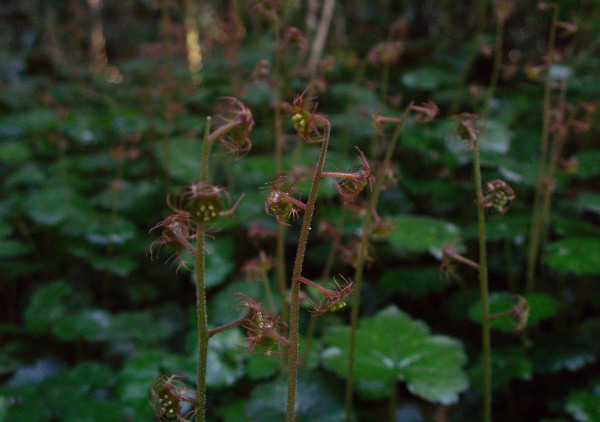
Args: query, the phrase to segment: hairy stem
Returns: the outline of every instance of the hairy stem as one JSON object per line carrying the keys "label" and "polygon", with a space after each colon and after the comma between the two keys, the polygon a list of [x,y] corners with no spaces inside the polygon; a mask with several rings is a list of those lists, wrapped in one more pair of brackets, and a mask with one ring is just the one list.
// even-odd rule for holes
{"label": "hairy stem", "polygon": [[[206,371],[209,334],[207,323],[206,298],[205,283],[204,279],[205,261],[204,253],[205,233],[206,228],[204,223],[198,223],[196,233],[197,238],[196,243],[195,264],[196,278],[196,295],[197,317],[199,345],[197,384],[197,398],[196,405],[197,411],[196,418],[196,422],[204,422],[206,411]],[[205,183],[208,178],[208,159],[211,145],[210,136],[210,132],[211,118],[207,116],[207,120],[203,142],[200,180]]]}
{"label": "hairy stem", "polygon": [[197,238],[195,263],[196,279],[196,297],[199,341],[198,372],[196,409],[197,407],[196,422],[205,422],[206,392],[206,370],[209,333],[207,325],[206,304],[206,299],[204,279],[205,260],[204,259],[204,243],[205,227],[204,223],[199,223],[197,227]]}
{"label": "hairy stem", "polygon": [[298,245],[292,279],[292,287],[290,309],[290,326],[288,360],[288,390],[287,403],[286,422],[295,422],[295,401],[298,365],[298,344],[299,322],[299,301],[300,279],[309,232],[317,196],[318,187],[321,179],[321,174],[325,160],[329,141],[330,131],[330,127],[329,122],[326,122],[326,136],[321,146],[321,150],[319,160],[315,170],[313,181],[308,202],[306,207]]}
{"label": "hairy stem", "polygon": [[489,296],[487,265],[485,223],[485,211],[484,207],[480,166],[479,149],[479,142],[476,138],[473,142],[473,149],[474,181],[476,190],[479,238],[479,270],[480,292],[482,308],[482,329],[483,393],[484,400],[483,419],[484,422],[491,422],[491,404],[492,400],[491,393],[491,332],[490,328],[488,294]]}
{"label": "hairy stem", "polygon": [[251,314],[250,310],[246,314],[239,318],[235,320],[209,331],[208,336],[211,337],[219,333],[240,325],[242,325]]}
{"label": "hairy stem", "polygon": [[404,122],[410,111],[410,104],[398,122],[387,149],[383,164],[379,168],[376,178],[376,182],[370,199],[366,217],[362,229],[363,235],[361,241],[354,279],[354,288],[351,315],[351,329],[349,349],[349,358],[348,371],[345,400],[346,418],[347,422],[351,420],[353,392],[354,390],[354,365],[356,345],[356,334],[361,296],[361,289],[365,260],[366,260],[370,233],[374,222],[374,217],[378,200],[383,184],[385,172],[390,164],[392,156]]}

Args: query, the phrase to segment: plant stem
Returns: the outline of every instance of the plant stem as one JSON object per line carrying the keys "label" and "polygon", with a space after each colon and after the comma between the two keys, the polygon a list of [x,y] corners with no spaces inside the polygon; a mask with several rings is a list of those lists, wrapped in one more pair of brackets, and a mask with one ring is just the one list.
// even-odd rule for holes
{"label": "plant stem", "polygon": [[313,181],[308,202],[306,207],[297,250],[292,278],[292,287],[290,309],[290,326],[288,360],[288,392],[287,403],[286,422],[295,422],[295,401],[298,365],[298,344],[299,322],[299,299],[300,279],[309,232],[317,196],[318,187],[320,182],[322,169],[325,161],[330,135],[330,127],[329,122],[326,122],[326,136],[321,146],[321,150],[319,160],[315,170]]}
{"label": "plant stem", "polygon": [[206,304],[206,299],[204,279],[204,268],[205,264],[204,255],[204,243],[205,227],[204,223],[199,223],[197,227],[197,238],[195,263],[196,277],[196,297],[199,343],[198,368],[197,393],[197,399],[196,406],[197,410],[196,419],[197,422],[205,422],[206,393],[206,371],[207,357],[209,333],[207,325]]}
{"label": "plant stem", "polygon": [[240,325],[243,324],[251,313],[249,312],[237,319],[221,326],[209,331],[208,336],[211,337],[219,333]]}
{"label": "plant stem", "polygon": [[[206,227],[204,223],[198,223],[196,231],[196,249],[195,260],[196,282],[196,298],[199,346],[198,365],[197,394],[196,409],[197,407],[196,422],[204,422],[206,410],[206,371],[209,334],[207,323],[206,301],[205,280],[204,282],[205,259],[204,254],[205,232]],[[200,182],[206,182],[208,178],[208,159],[211,145],[210,134],[211,118],[207,117],[206,125],[202,149],[201,169]]]}
{"label": "plant stem", "polygon": [[550,96],[551,92],[550,75],[550,68],[553,62],[556,30],[556,24],[558,17],[558,7],[555,7],[550,31],[547,63],[546,78],[544,90],[543,115],[543,128],[541,144],[541,154],[535,193],[531,226],[530,231],[527,258],[527,268],[526,287],[527,293],[533,293],[535,290],[535,271],[541,234],[544,223],[542,213],[542,199],[545,185],[548,181],[546,171],[549,146],[550,117]]}
{"label": "plant stem", "polygon": [[473,139],[473,149],[474,181],[476,190],[479,237],[479,272],[480,290],[482,309],[482,322],[483,372],[484,422],[491,422],[491,375],[491,335],[489,315],[487,262],[486,249],[485,218],[485,211],[483,203],[483,197],[481,175],[479,153],[479,139]]}
{"label": "plant stem", "polygon": [[361,296],[361,289],[365,259],[366,261],[370,233],[373,225],[375,211],[378,200],[383,184],[385,172],[390,164],[392,156],[404,122],[410,111],[410,104],[399,121],[393,134],[392,139],[387,148],[383,163],[379,168],[376,178],[376,182],[369,203],[365,220],[362,229],[363,235],[361,241],[359,253],[356,264],[356,269],[354,279],[354,288],[351,315],[351,327],[349,347],[349,359],[345,398],[346,422],[351,420],[353,392],[354,390],[354,364],[356,344],[356,334],[358,322],[358,318]]}

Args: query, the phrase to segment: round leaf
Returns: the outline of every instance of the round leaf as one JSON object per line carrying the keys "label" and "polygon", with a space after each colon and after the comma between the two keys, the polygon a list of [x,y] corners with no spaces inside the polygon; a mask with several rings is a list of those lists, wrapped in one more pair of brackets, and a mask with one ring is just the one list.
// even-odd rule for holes
{"label": "round leaf", "polygon": [[[355,372],[357,381],[375,381],[391,383],[403,379],[412,393],[426,400],[447,405],[457,402],[459,393],[466,390],[468,386],[468,380],[463,368],[467,358],[460,341],[444,336],[430,335],[429,328],[421,321],[414,320],[392,305],[373,317],[363,318],[357,332],[357,343],[355,363]],[[334,327],[325,332],[324,341],[329,347],[322,354],[325,366],[343,378],[347,375],[350,327]]]}

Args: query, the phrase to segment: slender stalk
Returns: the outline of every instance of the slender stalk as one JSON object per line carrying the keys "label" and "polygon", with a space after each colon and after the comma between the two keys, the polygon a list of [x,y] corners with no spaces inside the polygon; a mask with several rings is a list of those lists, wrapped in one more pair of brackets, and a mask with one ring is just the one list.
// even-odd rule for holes
{"label": "slender stalk", "polygon": [[290,328],[289,341],[290,345],[288,355],[288,392],[287,403],[286,422],[295,422],[295,401],[298,365],[298,344],[299,322],[299,301],[300,279],[309,232],[317,196],[318,188],[329,142],[330,132],[330,125],[326,120],[326,136],[321,146],[321,150],[319,160],[315,170],[313,181],[308,202],[306,207],[297,250],[292,278],[292,287],[290,309]]}
{"label": "slender stalk", "polygon": [[541,154],[535,193],[531,226],[530,231],[527,258],[527,264],[526,289],[529,294],[535,292],[535,271],[539,248],[539,243],[542,230],[544,223],[542,216],[542,202],[544,187],[547,182],[546,174],[549,145],[551,87],[549,71],[554,59],[554,49],[556,33],[556,25],[558,18],[559,9],[555,6],[553,15],[549,39],[549,46],[548,50],[546,78],[544,90],[543,115],[543,124],[541,144]]}
{"label": "slender stalk", "polygon": [[351,315],[351,330],[349,348],[349,356],[348,373],[345,398],[346,420],[351,421],[353,392],[354,390],[354,365],[356,345],[356,334],[358,322],[358,318],[361,296],[361,289],[365,260],[366,260],[370,233],[373,227],[375,211],[378,200],[383,184],[385,169],[389,167],[394,150],[404,122],[410,111],[410,104],[399,121],[386,151],[383,164],[379,168],[376,178],[376,182],[369,203],[365,220],[362,229],[363,235],[361,241],[359,253],[356,264],[356,269],[354,277],[354,288]]}
{"label": "slender stalk", "polygon": [[195,263],[196,279],[196,298],[199,342],[198,369],[196,409],[197,407],[196,422],[205,422],[206,398],[206,370],[209,334],[207,325],[206,302],[206,297],[204,279],[205,260],[204,259],[204,243],[205,227],[204,223],[197,224],[197,238]]}
{"label": "slender stalk", "polygon": [[473,149],[474,181],[476,190],[478,222],[479,238],[479,271],[480,291],[482,307],[482,324],[483,372],[484,422],[491,422],[491,404],[492,400],[491,393],[491,333],[489,315],[489,307],[488,296],[489,296],[488,283],[485,224],[485,212],[483,202],[482,182],[481,177],[479,151],[479,140],[473,139]]}
{"label": "slender stalk", "polygon": [[210,148],[211,144],[210,139],[210,135],[211,117],[207,117],[206,125],[203,144],[202,150],[201,165],[201,182],[206,182],[208,178],[208,161]]}
{"label": "slender stalk", "polygon": [[[195,264],[196,278],[196,299],[198,328],[199,348],[198,363],[197,396],[196,406],[197,410],[196,418],[196,422],[204,422],[206,415],[206,371],[209,334],[207,323],[206,296],[204,277],[205,265],[204,248],[206,227],[204,223],[198,223],[196,233],[197,238],[196,243]],[[211,118],[207,117],[205,132],[203,142],[200,180],[205,183],[208,178],[208,159],[211,145],[210,132]]]}
{"label": "slender stalk", "polygon": [[237,319],[221,326],[209,331],[208,336],[210,337],[209,338],[219,333],[240,325],[243,324],[251,313],[252,312],[249,312]]}

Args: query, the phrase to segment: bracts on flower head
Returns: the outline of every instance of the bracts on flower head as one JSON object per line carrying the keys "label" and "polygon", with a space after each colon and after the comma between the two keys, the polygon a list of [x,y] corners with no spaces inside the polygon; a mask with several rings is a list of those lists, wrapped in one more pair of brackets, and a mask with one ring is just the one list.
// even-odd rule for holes
{"label": "bracts on flower head", "polygon": [[269,356],[278,352],[280,345],[288,347],[290,342],[281,334],[285,330],[287,326],[279,316],[274,316],[266,314],[260,305],[249,296],[243,294],[239,294],[240,308],[244,313],[240,320],[247,333],[246,341],[248,345],[244,348],[252,352],[263,353]]}
{"label": "bracts on flower head", "polygon": [[307,101],[304,96],[309,88],[299,95],[295,96],[291,109],[292,118],[292,122],[297,133],[305,142],[314,143],[322,143],[327,135],[322,132],[323,127],[328,127],[330,122],[323,116],[315,113],[318,104],[313,105],[311,111],[308,110],[310,101]]}
{"label": "bracts on flower head", "polygon": [[340,276],[343,282],[339,283],[334,277],[333,282],[333,289],[328,289],[318,284],[311,280],[301,276],[299,281],[316,289],[325,296],[325,301],[317,303],[309,299],[310,302],[313,307],[313,312],[314,316],[318,316],[330,311],[336,311],[346,307],[345,299],[352,294],[354,286],[352,281],[342,276]]}
{"label": "bracts on flower head", "polygon": [[220,139],[229,152],[237,155],[244,156],[248,154],[252,146],[250,134],[255,124],[250,109],[243,103],[239,100],[233,97],[223,97],[230,107],[225,116],[216,116],[223,121],[223,124],[213,131],[210,135],[211,142],[216,139]]}
{"label": "bracts on flower head", "polygon": [[190,422],[197,413],[197,409],[194,405],[197,399],[195,390],[189,388],[180,380],[181,376],[177,375],[161,376],[154,381],[151,387],[149,399],[150,404],[155,414],[160,421],[171,421]]}
{"label": "bracts on flower head", "polygon": [[359,152],[359,159],[362,165],[362,166],[359,170],[351,172],[322,172],[320,177],[333,177],[338,179],[337,185],[337,189],[344,203],[352,202],[364,189],[368,185],[372,188],[375,179],[365,155],[357,148]]}
{"label": "bracts on flower head", "polygon": [[299,210],[305,210],[306,205],[292,196],[293,190],[292,186],[285,183],[285,176],[279,176],[272,182],[266,188],[269,192],[265,201],[265,212],[269,215],[273,216],[279,222],[287,225],[287,222],[290,218],[295,219],[299,212]]}

